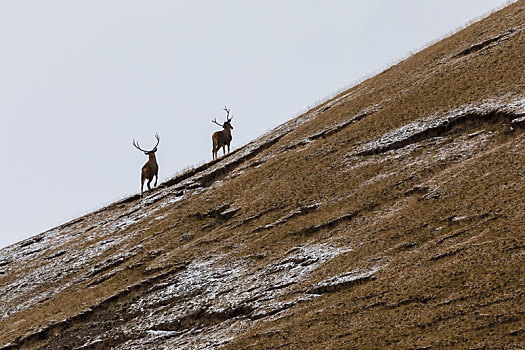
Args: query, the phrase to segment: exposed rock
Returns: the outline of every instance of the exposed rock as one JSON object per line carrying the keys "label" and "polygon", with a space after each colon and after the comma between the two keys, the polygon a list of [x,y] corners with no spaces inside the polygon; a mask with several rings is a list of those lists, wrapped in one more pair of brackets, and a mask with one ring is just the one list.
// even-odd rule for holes
{"label": "exposed rock", "polygon": [[330,278],[314,285],[310,288],[308,292],[312,294],[320,294],[331,293],[345,289],[349,288],[357,284],[366,282],[375,279],[375,273],[379,270],[376,268],[366,271],[356,270],[352,271],[336,276]]}
{"label": "exposed rock", "polygon": [[209,210],[203,213],[198,212],[198,213],[192,215],[194,216],[202,220],[202,219],[211,218],[219,218],[223,212],[230,208],[231,204],[227,203],[217,207],[209,209]]}
{"label": "exposed rock", "polygon": [[194,239],[195,235],[192,233],[187,233],[182,235],[181,236],[179,240],[182,242],[187,241]]}
{"label": "exposed rock", "polygon": [[314,204],[302,207],[299,208],[289,213],[275,221],[269,224],[255,228],[251,233],[257,233],[266,230],[274,228],[277,226],[284,225],[293,218],[306,215],[315,211],[319,208],[320,203],[314,203]]}
{"label": "exposed rock", "polygon": [[511,120],[511,127],[514,128],[525,128],[525,116]]}
{"label": "exposed rock", "polygon": [[406,196],[410,196],[416,194],[427,194],[430,190],[430,186],[418,185],[407,191],[405,193]]}
{"label": "exposed rock", "polygon": [[342,223],[351,221],[359,214],[359,210],[349,214],[343,215],[331,220],[314,226],[308,227],[292,233],[292,235],[308,235],[316,233],[326,229],[334,228]]}
{"label": "exposed rock", "polygon": [[417,246],[417,243],[413,242],[406,242],[396,245],[395,249],[402,250],[407,250]]}
{"label": "exposed rock", "polygon": [[506,39],[511,35],[517,32],[523,30],[520,28],[512,28],[506,32],[473,45],[462,51],[455,56],[459,57],[468,55],[482,50],[491,47],[500,43]]}
{"label": "exposed rock", "polygon": [[[466,125],[472,121],[482,123],[484,122],[495,123],[503,121],[510,121],[521,115],[525,112],[525,100],[519,98],[512,102],[503,104],[497,101],[490,100],[479,104],[471,104],[451,112],[444,115],[432,115],[426,118],[408,124],[391,132],[386,133],[378,139],[368,143],[359,148],[356,154],[361,156],[378,154],[405,147],[411,144],[418,143],[426,139],[436,137],[444,134],[463,124]],[[468,125],[476,125],[474,122]]]}
{"label": "exposed rock", "polygon": [[231,208],[229,209],[224,211],[220,213],[220,218],[223,220],[228,220],[230,219],[237,213],[242,209],[240,208]]}
{"label": "exposed rock", "polygon": [[[316,140],[322,138],[326,138],[331,136],[341,131],[350,125],[357,122],[370,115],[377,112],[382,108],[377,104],[366,108],[356,115],[338,124],[327,127],[320,131],[304,139],[290,145],[289,145],[284,149],[288,150],[293,149],[302,146],[307,145]],[[328,108],[323,109],[327,110]]]}
{"label": "exposed rock", "polygon": [[448,257],[452,256],[463,250],[463,248],[456,248],[458,249],[454,249],[431,257],[430,259],[431,261],[435,261]]}

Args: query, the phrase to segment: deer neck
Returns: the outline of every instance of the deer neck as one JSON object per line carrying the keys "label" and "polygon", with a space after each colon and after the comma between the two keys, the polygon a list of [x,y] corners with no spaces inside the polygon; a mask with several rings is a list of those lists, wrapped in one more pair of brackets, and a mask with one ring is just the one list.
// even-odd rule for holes
{"label": "deer neck", "polygon": [[149,162],[152,163],[156,163],[156,158],[155,153],[151,153],[147,156],[149,156]]}

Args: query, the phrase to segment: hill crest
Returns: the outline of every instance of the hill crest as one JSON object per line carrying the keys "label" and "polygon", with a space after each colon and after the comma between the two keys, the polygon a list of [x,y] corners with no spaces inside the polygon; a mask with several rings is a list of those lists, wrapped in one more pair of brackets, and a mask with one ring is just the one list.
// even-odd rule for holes
{"label": "hill crest", "polygon": [[161,184],[141,200],[134,195],[32,238],[0,250],[0,348],[115,349],[146,348],[255,349],[328,347],[393,348],[464,347],[507,348],[523,346],[523,249],[525,151],[525,122],[524,1],[518,1],[284,124],[225,157],[190,170]]}

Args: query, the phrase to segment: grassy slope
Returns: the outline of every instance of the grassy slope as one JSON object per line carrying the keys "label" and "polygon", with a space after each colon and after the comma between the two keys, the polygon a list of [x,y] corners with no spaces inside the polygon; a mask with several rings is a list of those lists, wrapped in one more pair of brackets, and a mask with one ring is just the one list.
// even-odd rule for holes
{"label": "grassy slope", "polygon": [[[523,178],[525,171],[524,138],[503,136],[467,159],[447,159],[418,166],[425,160],[391,161],[348,172],[340,164],[353,145],[413,120],[441,111],[451,110],[471,102],[512,94],[523,96],[525,84],[525,37],[522,33],[493,48],[478,54],[455,58],[450,57],[468,47],[523,24],[525,19],[524,2],[520,2],[438,43],[355,88],[360,94],[358,99],[323,114],[322,119],[307,125],[288,137],[295,139],[356,113],[364,107],[388,101],[380,112],[306,151],[284,157],[267,166],[278,176],[275,187],[256,195],[265,208],[275,197],[291,203],[333,199],[342,201],[326,209],[326,216],[360,209],[365,211],[363,220],[339,232],[325,233],[363,245],[319,274],[332,275],[380,259],[388,261],[388,267],[375,282],[359,288],[326,296],[273,323],[266,323],[244,335],[230,348],[274,348],[285,345],[301,347],[317,345],[338,348],[388,345],[395,347],[440,346],[469,343],[473,346],[500,346],[524,339],[524,267],[520,244],[524,240],[525,215]],[[440,200],[422,201],[413,198],[401,199],[414,183],[437,183],[441,192]],[[282,230],[252,242],[254,252],[267,246],[288,248],[297,243],[297,236],[291,241]],[[360,188],[360,184],[379,173],[392,175],[371,186]],[[446,224],[452,215],[473,217],[471,223]],[[245,181],[251,184],[263,182],[268,173],[262,173],[258,178],[254,173]],[[430,145],[418,151],[423,158],[435,152]],[[434,260],[430,258],[449,252],[451,256]],[[405,242],[416,243],[411,249],[403,249]],[[313,220],[324,221],[322,212]],[[333,240],[334,236],[314,238]]]}
{"label": "grassy slope", "polygon": [[[7,342],[53,320],[70,317],[144,278],[151,271],[164,272],[180,263],[212,254],[228,252],[237,258],[259,253],[261,266],[283,257],[293,247],[317,243],[349,245],[353,250],[335,259],[316,271],[309,284],[356,268],[381,267],[374,281],[325,295],[297,306],[275,319],[259,323],[226,346],[232,349],[314,348],[323,347],[337,349],[372,347],[413,348],[430,346],[509,347],[522,343],[525,333],[523,240],[524,214],[525,135],[520,131],[508,134],[506,123],[473,123],[392,153],[358,157],[352,155],[358,147],[384,133],[435,113],[449,111],[469,103],[497,97],[523,96],[525,84],[525,34],[522,30],[493,46],[464,56],[455,56],[467,48],[520,26],[525,22],[525,1],[518,2],[436,44],[342,94],[354,94],[353,99],[327,110],[318,117],[290,132],[271,147],[257,155],[254,162],[273,154],[258,167],[252,167],[204,193],[160,210],[161,220],[147,219],[132,225],[120,234],[129,234],[129,240],[114,249],[122,252],[141,244],[144,252],[125,262],[126,268],[95,288],[86,288],[89,281],[71,287],[49,300],[0,322],[2,341]],[[376,104],[381,106],[380,110],[330,136],[285,152],[276,152],[327,127],[343,121]],[[241,209],[232,221],[205,227],[210,221],[194,216],[226,202]],[[276,228],[255,232],[254,228],[271,223],[299,207],[319,203],[319,210],[289,220]],[[350,213],[356,213],[355,218],[325,229],[310,231],[303,230]],[[97,214],[100,222],[125,210],[127,203],[111,207]],[[85,249],[91,244],[80,235],[75,242],[75,249]],[[2,276],[4,284],[14,281],[18,276]],[[21,276],[35,267],[20,267]],[[81,321],[63,327],[82,328]],[[423,197],[432,190],[440,195]],[[477,131],[484,131],[480,136],[468,136]],[[110,251],[93,265],[114,253]]]}

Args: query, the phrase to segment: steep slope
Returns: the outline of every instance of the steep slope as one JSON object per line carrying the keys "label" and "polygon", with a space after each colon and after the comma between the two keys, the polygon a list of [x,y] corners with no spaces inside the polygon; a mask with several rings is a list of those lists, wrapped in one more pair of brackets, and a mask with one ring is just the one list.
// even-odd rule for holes
{"label": "steep slope", "polygon": [[525,1],[520,1],[443,40],[272,131],[234,153],[171,179],[141,200],[136,195],[0,251],[0,349],[166,349],[385,348],[519,348],[525,346],[525,230],[525,58]]}

